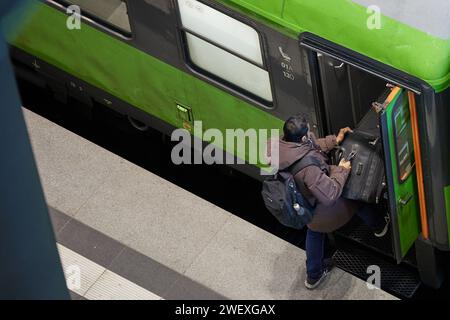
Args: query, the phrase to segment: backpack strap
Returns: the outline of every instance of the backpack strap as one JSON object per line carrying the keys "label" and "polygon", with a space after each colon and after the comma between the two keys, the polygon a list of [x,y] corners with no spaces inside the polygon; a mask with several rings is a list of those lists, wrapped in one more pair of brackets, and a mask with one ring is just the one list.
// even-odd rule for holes
{"label": "backpack strap", "polygon": [[320,168],[321,167],[321,163],[315,156],[309,155],[307,155],[302,158],[293,163],[293,164],[284,170],[289,172],[294,176],[303,169],[310,166],[316,166]]}

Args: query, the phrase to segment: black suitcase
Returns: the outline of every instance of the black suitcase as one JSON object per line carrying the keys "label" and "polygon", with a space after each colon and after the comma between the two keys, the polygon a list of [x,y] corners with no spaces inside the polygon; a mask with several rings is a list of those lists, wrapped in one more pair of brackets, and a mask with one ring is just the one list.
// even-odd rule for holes
{"label": "black suitcase", "polygon": [[361,121],[355,129],[353,133],[348,133],[341,145],[338,149],[336,159],[337,163],[343,158],[352,161],[352,167],[351,172],[343,190],[342,197],[353,200],[362,201],[368,203],[378,203],[381,195],[385,186],[385,171],[380,133],[378,126],[378,116],[375,111],[370,110]]}

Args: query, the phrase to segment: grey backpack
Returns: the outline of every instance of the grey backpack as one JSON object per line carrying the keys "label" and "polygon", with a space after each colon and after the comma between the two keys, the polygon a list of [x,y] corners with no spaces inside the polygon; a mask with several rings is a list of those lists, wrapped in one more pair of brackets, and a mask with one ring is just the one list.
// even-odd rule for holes
{"label": "grey backpack", "polygon": [[307,167],[314,165],[320,167],[320,162],[316,157],[307,155],[285,169],[280,171],[275,175],[268,178],[264,181],[261,194],[266,207],[282,225],[296,229],[301,229],[306,225],[310,223],[313,217],[314,209],[298,190],[294,177],[298,172]]}

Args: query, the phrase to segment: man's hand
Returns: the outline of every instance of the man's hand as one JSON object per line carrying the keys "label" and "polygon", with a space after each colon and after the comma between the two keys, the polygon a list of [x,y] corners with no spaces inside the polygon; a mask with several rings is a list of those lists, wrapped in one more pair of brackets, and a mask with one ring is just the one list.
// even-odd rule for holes
{"label": "man's hand", "polygon": [[349,132],[353,132],[353,130],[351,128],[348,127],[340,129],[339,133],[336,139],[337,144],[343,143],[342,142],[344,139],[345,138],[345,134]]}
{"label": "man's hand", "polygon": [[342,160],[340,161],[339,166],[345,168],[349,170],[351,170],[351,162],[344,159],[340,159]]}

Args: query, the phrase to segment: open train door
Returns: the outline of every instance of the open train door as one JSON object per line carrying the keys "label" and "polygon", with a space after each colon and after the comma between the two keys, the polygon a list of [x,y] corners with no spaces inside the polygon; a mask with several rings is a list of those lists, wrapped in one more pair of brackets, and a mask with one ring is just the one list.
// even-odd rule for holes
{"label": "open train door", "polygon": [[408,91],[398,87],[394,87],[385,101],[381,105],[380,118],[386,169],[386,175],[388,191],[392,234],[395,258],[400,263],[418,237],[420,232],[420,216],[419,197],[417,184],[413,134],[411,123],[411,116],[409,107],[411,95]]}

